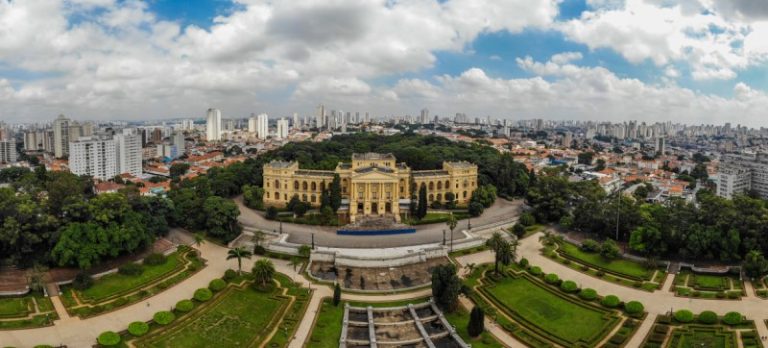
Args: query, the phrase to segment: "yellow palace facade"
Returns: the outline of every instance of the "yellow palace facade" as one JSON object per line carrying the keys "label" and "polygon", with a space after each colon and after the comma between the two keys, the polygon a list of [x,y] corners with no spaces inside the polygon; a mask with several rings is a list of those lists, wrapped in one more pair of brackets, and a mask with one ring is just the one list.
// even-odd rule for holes
{"label": "yellow palace facade", "polygon": [[284,207],[294,195],[316,207],[320,207],[322,191],[329,188],[336,173],[341,179],[342,209],[347,208],[351,222],[362,216],[380,216],[391,215],[399,222],[400,210],[407,209],[412,194],[411,190],[426,186],[428,202],[446,203],[446,194],[452,191],[457,205],[467,205],[477,185],[477,165],[466,162],[444,162],[441,170],[412,171],[405,163],[398,163],[392,154],[366,153],[353,155],[351,162],[340,162],[333,171],[300,169],[299,162],[275,161],[265,164],[263,169],[264,195],[263,199],[266,206]]}

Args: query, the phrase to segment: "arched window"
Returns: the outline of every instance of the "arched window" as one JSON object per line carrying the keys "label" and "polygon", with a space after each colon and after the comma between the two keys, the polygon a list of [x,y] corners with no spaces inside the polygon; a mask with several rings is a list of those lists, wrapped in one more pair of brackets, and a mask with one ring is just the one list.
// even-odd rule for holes
{"label": "arched window", "polygon": [[468,185],[468,181],[466,180],[464,180],[463,184],[463,188],[464,187],[466,188]]}
{"label": "arched window", "polygon": [[280,199],[279,191],[278,193],[277,190],[274,194],[275,199],[278,200]]}
{"label": "arched window", "polygon": [[279,180],[275,180],[274,185],[275,188],[278,189],[280,188],[280,182]]}
{"label": "arched window", "polygon": [[302,188],[305,192],[308,188],[308,183],[305,181],[304,180],[302,184]]}
{"label": "arched window", "polygon": [[302,196],[302,200],[303,202],[307,202],[307,194],[303,194]]}
{"label": "arched window", "polygon": [[463,198],[467,198],[467,191],[463,191]]}
{"label": "arched window", "polygon": [[294,181],[294,190],[298,190],[299,188],[299,183],[298,181]]}
{"label": "arched window", "polygon": [[429,194],[428,199],[428,201],[432,202],[433,200],[434,202],[434,196],[433,194]]}
{"label": "arched window", "polygon": [[446,190],[450,188],[450,185],[448,180],[446,180],[444,186]]}
{"label": "arched window", "polygon": [[311,203],[316,203],[316,195],[312,194],[311,197]]}
{"label": "arched window", "polygon": [[312,182],[311,185],[311,189],[312,191],[316,191],[317,190],[317,186],[315,182]]}
{"label": "arched window", "polygon": [[270,198],[270,193],[268,192],[266,192],[266,198],[270,199],[268,198]]}
{"label": "arched window", "polygon": [[443,182],[439,181],[437,183],[437,190],[442,190],[442,183]]}
{"label": "arched window", "polygon": [[442,194],[440,193],[439,192],[436,196],[437,201],[442,202]]}
{"label": "arched window", "polygon": [[431,191],[435,190],[434,189],[434,184],[433,182],[429,182],[428,190]]}
{"label": "arched window", "polygon": [[320,187],[322,192],[323,191],[326,189],[326,184],[325,182],[321,182]]}

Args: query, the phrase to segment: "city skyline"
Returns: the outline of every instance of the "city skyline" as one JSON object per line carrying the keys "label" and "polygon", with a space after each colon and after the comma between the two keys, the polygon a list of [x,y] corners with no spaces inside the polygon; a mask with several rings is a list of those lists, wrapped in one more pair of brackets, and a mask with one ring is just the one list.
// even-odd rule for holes
{"label": "city skyline", "polygon": [[768,47],[763,39],[768,32],[768,6],[746,1],[640,1],[555,0],[494,2],[446,1],[359,2],[163,1],[156,2],[91,0],[9,2],[0,0],[0,20],[10,24],[0,35],[0,97],[5,107],[0,116],[5,122],[44,121],[63,113],[76,119],[129,120],[202,117],[206,108],[215,107],[240,117],[261,111],[279,118],[304,109],[308,116],[318,103],[380,115],[409,114],[416,116],[422,108],[444,117],[457,113],[511,119],[592,119],[596,121],[636,119],[651,122],[673,119],[690,124],[732,122],[760,128],[768,105],[768,82],[765,78]]}

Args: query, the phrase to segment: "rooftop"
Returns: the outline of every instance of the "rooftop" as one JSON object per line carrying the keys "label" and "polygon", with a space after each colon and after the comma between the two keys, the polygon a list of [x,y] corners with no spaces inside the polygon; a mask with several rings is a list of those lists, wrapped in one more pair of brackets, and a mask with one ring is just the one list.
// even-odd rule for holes
{"label": "rooftop", "polygon": [[273,160],[268,163],[269,166],[273,168],[288,168],[292,166],[294,162],[288,161]]}
{"label": "rooftop", "polygon": [[476,166],[475,164],[465,161],[458,161],[454,162],[448,162],[451,166],[459,168],[471,168]]}
{"label": "rooftop", "polygon": [[359,160],[395,160],[395,159],[394,155],[390,153],[385,154],[369,152],[367,153],[353,153],[352,156],[352,161]]}

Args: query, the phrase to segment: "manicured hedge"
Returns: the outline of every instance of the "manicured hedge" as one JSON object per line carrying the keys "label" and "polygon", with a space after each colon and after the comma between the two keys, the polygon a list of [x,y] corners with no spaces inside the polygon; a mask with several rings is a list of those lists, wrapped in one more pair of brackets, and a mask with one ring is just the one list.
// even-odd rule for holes
{"label": "manicured hedge", "polygon": [[146,322],[137,321],[129,324],[128,328],[128,332],[132,335],[137,337],[145,335],[149,330],[149,326]]}
{"label": "manicured hedge", "polygon": [[570,293],[572,293],[578,291],[578,285],[573,281],[567,280],[569,281],[566,281],[562,282],[560,288],[564,291]]}
{"label": "manicured hedge", "polygon": [[689,323],[693,321],[694,320],[694,316],[692,312],[688,310],[679,310],[674,313],[674,317],[678,322],[685,323]]}
{"label": "manicured hedge", "polygon": [[524,269],[528,267],[529,263],[529,261],[525,258],[521,258],[521,260],[519,262],[519,266]]}
{"label": "manicured hedge", "polygon": [[551,273],[546,275],[545,275],[544,279],[547,283],[551,284],[555,284],[560,280],[558,275],[553,273]]}
{"label": "manicured hedge", "polygon": [[742,315],[738,312],[727,312],[723,318],[723,322],[729,325],[737,325],[741,323],[742,321]]}
{"label": "manicured hedge", "polygon": [[231,269],[227,269],[224,273],[223,279],[226,281],[230,281],[236,278],[237,276],[237,272]]}
{"label": "manicured hedge", "polygon": [[144,269],[142,266],[136,263],[130,262],[119,267],[118,269],[118,273],[125,275],[132,276],[137,276],[143,273]]}
{"label": "manicured hedge", "polygon": [[645,310],[643,304],[637,301],[630,301],[625,304],[624,309],[628,314],[632,315],[636,315],[641,313]]}
{"label": "manicured hedge", "polygon": [[180,312],[187,312],[191,311],[194,307],[194,303],[190,300],[187,299],[179,301],[176,304],[175,309]]}
{"label": "manicured hedge", "polygon": [[530,268],[529,271],[532,275],[538,276],[542,274],[543,273],[540,267],[536,266],[534,266]]}
{"label": "manicured hedge", "polygon": [[699,314],[698,318],[698,322],[702,323],[703,324],[713,324],[717,323],[718,319],[718,315],[715,312],[711,311],[704,311]]}
{"label": "manicured hedge", "polygon": [[217,292],[220,291],[226,287],[226,282],[222,279],[216,278],[218,279],[213,279],[209,284],[209,289],[213,291],[213,292]]}
{"label": "manicured hedge", "polygon": [[621,301],[620,300],[617,296],[613,295],[607,295],[602,299],[601,304],[606,307],[610,308],[614,308],[618,307]]}
{"label": "manicured hedge", "polygon": [[100,345],[105,346],[115,346],[121,342],[121,338],[120,335],[112,331],[107,331],[102,333],[98,336],[97,341]]}
{"label": "manicured hedge", "polygon": [[589,301],[593,301],[597,298],[597,294],[596,290],[589,288],[585,288],[587,289],[582,289],[579,293],[579,297],[582,299]]}
{"label": "manicured hedge", "polygon": [[201,288],[196,290],[193,297],[196,300],[203,302],[210,300],[213,295],[212,291],[210,289],[206,288]]}
{"label": "manicured hedge", "polygon": [[175,320],[175,316],[172,312],[168,311],[159,311],[153,316],[153,320],[158,324],[161,325],[167,325],[174,321]]}

